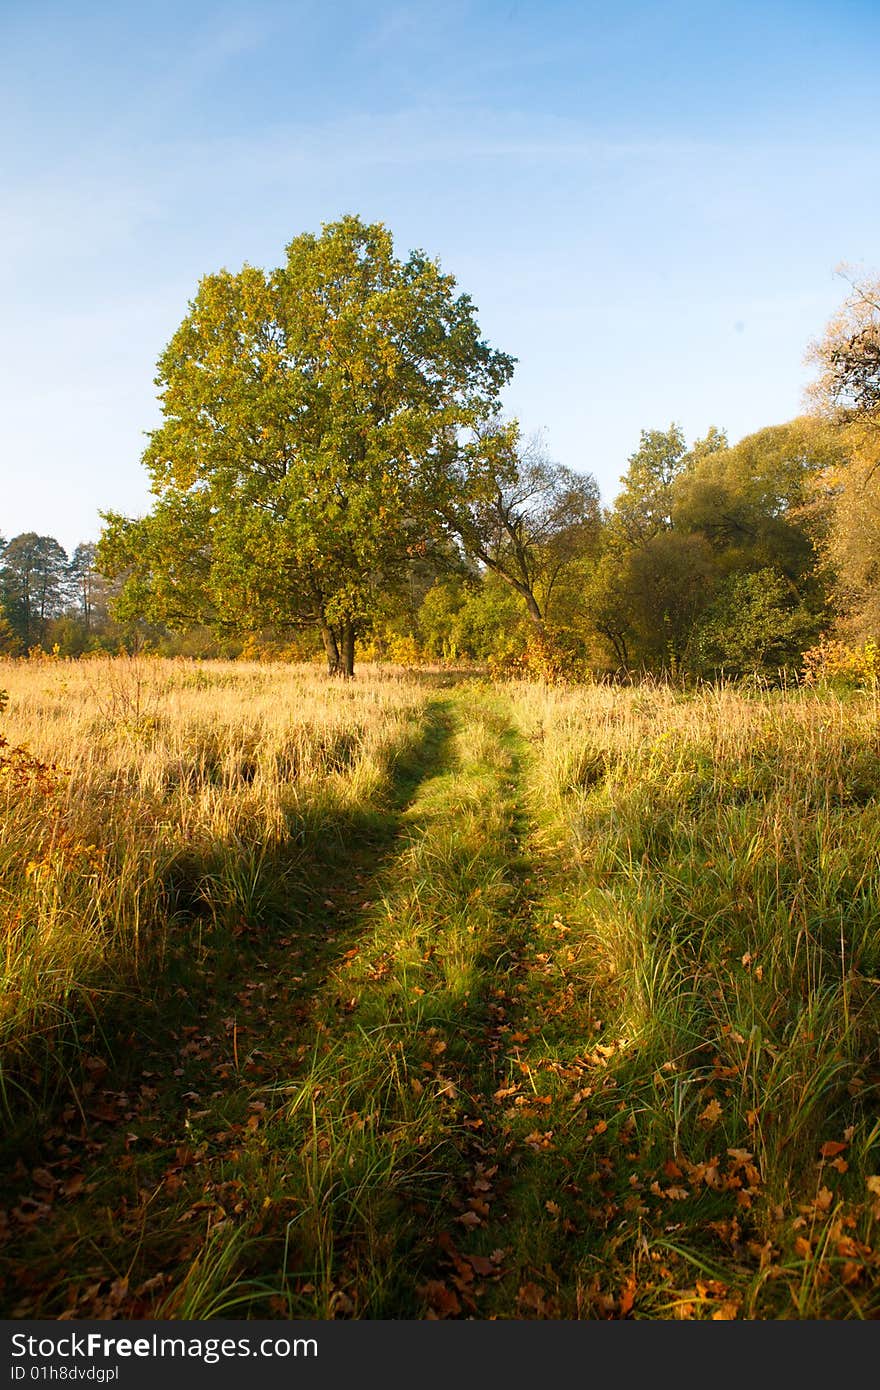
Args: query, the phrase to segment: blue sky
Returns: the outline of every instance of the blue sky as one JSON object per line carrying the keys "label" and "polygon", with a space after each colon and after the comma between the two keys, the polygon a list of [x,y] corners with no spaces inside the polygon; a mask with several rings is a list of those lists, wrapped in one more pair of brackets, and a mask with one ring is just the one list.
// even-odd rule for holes
{"label": "blue sky", "polygon": [[620,3],[610,10],[589,0],[350,4],[305,2],[100,4],[0,0],[0,270],[5,326],[0,353],[0,535],[35,529],[68,547],[97,536],[101,508],[141,515],[149,506],[142,433],[158,421],[154,364],[204,273],[241,264],[277,265],[290,238],[350,211],[389,225],[401,255],[416,246],[435,256],[476,302],[484,336],[519,359],[505,404],[560,462],[595,475],[608,503],[643,429],[679,422],[690,439],[717,423],[732,439],[798,413],[809,373],[803,354],[845,293],[838,263],[880,270],[880,8],[874,0]]}

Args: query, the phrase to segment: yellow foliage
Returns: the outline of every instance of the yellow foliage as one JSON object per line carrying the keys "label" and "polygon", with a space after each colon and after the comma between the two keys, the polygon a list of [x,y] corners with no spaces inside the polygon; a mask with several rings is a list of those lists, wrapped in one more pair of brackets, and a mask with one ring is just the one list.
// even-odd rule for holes
{"label": "yellow foliage", "polygon": [[550,684],[563,684],[582,678],[581,663],[573,652],[566,648],[559,638],[553,635],[536,633],[530,636],[524,648],[518,651],[509,650],[499,655],[489,655],[488,664],[490,677],[494,680],[516,679],[523,680],[535,680]]}
{"label": "yellow foliage", "polygon": [[837,639],[826,639],[805,652],[803,658],[804,682],[809,685],[838,681],[856,688],[876,688],[880,671],[880,646],[872,638],[859,645],[851,645]]}

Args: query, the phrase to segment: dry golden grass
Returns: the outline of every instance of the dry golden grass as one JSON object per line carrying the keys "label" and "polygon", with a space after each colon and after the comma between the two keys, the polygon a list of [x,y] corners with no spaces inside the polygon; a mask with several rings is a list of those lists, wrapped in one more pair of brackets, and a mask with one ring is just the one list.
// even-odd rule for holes
{"label": "dry golden grass", "polygon": [[[80,1006],[91,1007],[98,993],[133,985],[139,968],[155,969],[178,911],[253,916],[281,897],[295,872],[297,844],[333,829],[348,807],[368,804],[385,779],[391,759],[413,730],[425,698],[424,690],[395,673],[368,671],[355,683],[328,685],[315,668],[237,663],[200,663],[140,658],[0,663],[0,685],[11,697],[2,725],[8,743],[6,763],[0,765],[0,940],[3,946],[0,1054],[25,1050],[30,1039],[70,1027]],[[28,756],[9,757],[9,749],[26,749]]]}
{"label": "dry golden grass", "polygon": [[[0,914],[4,961],[0,1049],[8,1108],[48,1077],[96,1064],[106,1083],[84,1077],[82,1126],[68,1102],[71,1148],[101,1133],[93,1166],[33,1149],[30,1174],[9,1179],[17,1263],[5,1289],[16,1314],[201,1317],[245,1309],[261,1317],[876,1317],[880,1239],[880,727],[876,697],[807,690],[765,692],[468,683],[440,694],[431,678],[364,668],[354,683],[331,682],[309,667],[127,660],[7,663],[0,679],[11,695],[0,758]],[[131,1249],[130,1169],[156,1197]],[[126,995],[136,1009],[156,986],[150,1026],[111,1011]],[[154,1048],[146,1060],[125,1057],[128,1036]],[[20,1269],[37,1265],[32,1290],[19,1302]],[[121,1293],[117,1269],[132,1266],[139,1282]],[[65,1183],[82,1184],[82,1205],[66,1204]],[[47,1172],[59,1193],[49,1210]]]}

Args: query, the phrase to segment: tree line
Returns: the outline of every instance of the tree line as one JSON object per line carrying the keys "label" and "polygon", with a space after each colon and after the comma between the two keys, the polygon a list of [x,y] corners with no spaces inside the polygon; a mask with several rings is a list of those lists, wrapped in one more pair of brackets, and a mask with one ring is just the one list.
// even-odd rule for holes
{"label": "tree line", "polygon": [[163,419],[143,455],[156,502],[144,518],[105,513],[103,534],[88,558],[93,585],[90,615],[73,578],[83,559],[40,561],[56,578],[15,579],[19,540],[55,546],[45,538],[16,538],[4,553],[3,612],[21,642],[37,641],[75,591],[69,614],[95,631],[98,591],[117,638],[200,654],[323,651],[329,672],[352,675],[357,647],[367,655],[489,660],[501,668],[536,672],[647,671],[711,677],[797,669],[805,652],[832,632],[854,644],[874,639],[880,626],[880,320],[878,285],[860,279],[812,352],[819,369],[811,411],[731,444],[719,426],[689,443],[678,424],[643,431],[612,506],[603,508],[594,476],[560,466],[499,407],[516,362],[484,341],[471,299],[422,251],[399,260],[387,228],[349,217],[291,241],[284,265],[269,273],[250,266],[205,277],[157,367]]}
{"label": "tree line", "polygon": [[54,537],[27,532],[6,540],[0,535],[0,654],[23,655],[36,648],[50,650],[55,646],[66,655],[77,655],[104,647],[112,649],[120,638],[108,610],[108,583],[96,566],[96,544],[88,541],[77,545],[70,556]]}

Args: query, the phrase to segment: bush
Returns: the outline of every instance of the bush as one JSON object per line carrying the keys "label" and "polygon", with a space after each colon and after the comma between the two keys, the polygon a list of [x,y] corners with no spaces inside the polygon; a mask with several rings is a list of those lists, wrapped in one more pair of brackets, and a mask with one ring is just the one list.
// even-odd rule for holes
{"label": "bush", "polygon": [[803,678],[806,685],[835,685],[847,689],[876,690],[880,671],[880,648],[875,640],[870,639],[855,647],[837,639],[823,639],[820,643],[806,651],[803,656]]}

